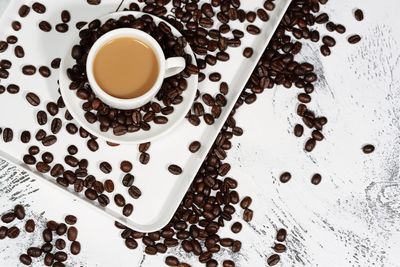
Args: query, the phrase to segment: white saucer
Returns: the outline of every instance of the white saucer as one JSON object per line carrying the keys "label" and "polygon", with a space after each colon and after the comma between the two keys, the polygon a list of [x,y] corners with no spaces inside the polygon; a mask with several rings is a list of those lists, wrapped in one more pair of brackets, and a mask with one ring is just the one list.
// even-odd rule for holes
{"label": "white saucer", "polygon": [[[100,126],[98,122],[91,124],[84,117],[85,112],[82,108],[82,105],[85,101],[78,98],[76,94],[76,90],[70,90],[69,86],[71,82],[67,75],[67,69],[72,67],[76,61],[71,57],[71,52],[73,45],[78,44],[81,38],[77,37],[71,44],[65,56],[62,60],[60,68],[60,75],[59,82],[61,94],[68,110],[74,118],[81,126],[92,134],[109,142],[120,144],[138,144],[155,140],[170,131],[182,121],[192,106],[193,102],[195,98],[198,85],[198,75],[191,75],[187,80],[188,85],[186,90],[182,93],[183,101],[178,105],[174,105],[174,112],[167,116],[169,122],[165,124],[157,124],[151,123],[151,129],[147,131],[140,130],[140,131],[119,136],[114,135],[112,129],[106,132],[100,131]],[[109,19],[118,19],[122,16],[132,15],[136,18],[146,15],[151,16],[156,24],[163,22],[167,24],[171,29],[173,34],[177,37],[182,36],[180,32],[169,23],[160,18],[147,13],[132,11],[124,11],[110,14],[97,19],[103,23]],[[196,59],[192,50],[188,44],[185,48],[185,52],[192,57],[192,63],[196,65]],[[89,26],[87,25],[80,30],[86,29]]]}

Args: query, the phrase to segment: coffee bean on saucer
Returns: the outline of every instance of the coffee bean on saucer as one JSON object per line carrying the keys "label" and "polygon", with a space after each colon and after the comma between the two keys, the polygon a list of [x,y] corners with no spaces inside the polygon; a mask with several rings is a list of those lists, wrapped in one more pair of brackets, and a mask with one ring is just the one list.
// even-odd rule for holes
{"label": "coffee bean on saucer", "polygon": [[45,32],[50,32],[52,29],[52,27],[50,23],[46,21],[41,21],[39,24],[39,29]]}
{"label": "coffee bean on saucer", "polygon": [[37,13],[42,14],[46,12],[46,7],[42,4],[38,2],[36,2],[32,5],[32,9]]}
{"label": "coffee bean on saucer", "polygon": [[168,169],[171,174],[176,175],[180,175],[182,172],[182,168],[177,165],[173,164],[169,165]]}

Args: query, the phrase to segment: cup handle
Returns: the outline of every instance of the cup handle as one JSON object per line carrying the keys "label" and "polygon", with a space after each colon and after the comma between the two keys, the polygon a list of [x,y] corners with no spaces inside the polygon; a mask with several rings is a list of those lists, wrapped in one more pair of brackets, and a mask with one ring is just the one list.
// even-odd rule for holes
{"label": "cup handle", "polygon": [[165,76],[166,78],[169,77],[173,76],[179,73],[185,69],[185,67],[186,63],[184,58],[182,57],[174,57],[166,59],[166,67]]}

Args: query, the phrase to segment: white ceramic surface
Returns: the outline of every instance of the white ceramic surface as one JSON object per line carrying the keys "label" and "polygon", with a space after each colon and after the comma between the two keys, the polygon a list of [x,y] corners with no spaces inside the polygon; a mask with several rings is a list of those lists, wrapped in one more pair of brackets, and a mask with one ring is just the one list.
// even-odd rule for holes
{"label": "white ceramic surface", "polygon": [[[85,119],[85,111],[81,108],[84,101],[78,98],[75,91],[69,89],[70,80],[67,75],[67,69],[73,66],[75,62],[71,55],[72,48],[74,44],[79,43],[79,36],[77,36],[68,48],[65,56],[62,61],[60,73],[60,89],[65,103],[68,109],[74,118],[83,127],[92,134],[109,142],[120,144],[139,144],[152,141],[167,135],[171,131],[179,124],[180,124],[192,106],[198,86],[198,75],[192,75],[187,79],[188,87],[182,94],[183,100],[181,104],[174,106],[174,112],[167,116],[169,122],[165,124],[156,124],[152,123],[150,131],[140,131],[119,136],[115,135],[112,130],[105,132],[101,131],[97,122],[92,124]],[[103,100],[109,101],[109,104],[115,106],[122,106],[122,108],[127,108],[145,103],[155,95],[163,80],[162,72],[167,73],[167,68],[166,61],[161,61],[162,52],[159,46],[157,52],[160,65],[160,75],[156,83],[151,91],[136,100],[122,100],[108,95],[98,86],[92,86]],[[137,17],[145,14],[140,12],[128,12],[117,12],[98,18],[103,22],[112,18],[117,19],[122,16],[131,14]],[[158,23],[162,21],[171,27],[173,34],[178,37],[182,35],[168,23],[156,16],[152,16],[155,22]],[[195,58],[191,47],[187,46],[184,51],[193,57],[192,58],[195,63]],[[94,76],[88,73],[88,77],[91,85],[94,84]],[[93,61],[94,54],[93,53],[88,56],[88,62]],[[108,40],[107,36],[100,41],[99,45]],[[123,30],[121,34],[125,35],[127,30]],[[95,46],[93,51],[97,51],[98,46]],[[111,35],[119,34],[119,32],[113,33],[112,31]],[[147,36],[145,33],[140,36]],[[90,62],[88,67],[91,68]],[[154,45],[155,49],[158,46]],[[177,66],[172,65],[172,68]],[[154,43],[156,41],[152,38]]]}

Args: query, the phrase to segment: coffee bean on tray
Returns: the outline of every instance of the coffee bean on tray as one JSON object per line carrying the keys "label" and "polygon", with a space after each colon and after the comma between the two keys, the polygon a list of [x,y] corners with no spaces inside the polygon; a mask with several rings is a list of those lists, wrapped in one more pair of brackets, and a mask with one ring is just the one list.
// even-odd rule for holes
{"label": "coffee bean on tray", "polygon": [[182,168],[177,165],[173,164],[169,165],[168,169],[171,174],[176,175],[180,175],[182,172]]}

